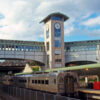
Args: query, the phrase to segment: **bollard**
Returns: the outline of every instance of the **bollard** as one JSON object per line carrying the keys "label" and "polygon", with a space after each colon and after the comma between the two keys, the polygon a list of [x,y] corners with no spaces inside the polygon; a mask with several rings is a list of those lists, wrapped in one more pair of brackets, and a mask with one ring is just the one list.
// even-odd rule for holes
{"label": "bollard", "polygon": [[11,86],[10,88],[10,97],[12,92],[11,90]]}
{"label": "bollard", "polygon": [[36,99],[34,100],[37,100],[37,90],[36,93]]}
{"label": "bollard", "polygon": [[13,96],[16,96],[16,87],[14,87],[14,92]]}
{"label": "bollard", "polygon": [[58,95],[57,97],[56,95],[56,100],[72,100],[67,97],[62,96]]}
{"label": "bollard", "polygon": [[25,91],[25,100],[29,100],[29,90],[27,88]]}
{"label": "bollard", "polygon": [[22,94],[21,93],[21,88],[19,88],[19,92],[20,92],[19,97],[20,99]]}
{"label": "bollard", "polygon": [[8,93],[8,86],[6,86],[6,93]]}
{"label": "bollard", "polygon": [[32,100],[32,92],[33,91],[29,90],[29,100]]}
{"label": "bollard", "polygon": [[9,96],[10,94],[10,85],[9,87]]}
{"label": "bollard", "polygon": [[8,88],[8,95],[9,93],[9,86]]}
{"label": "bollard", "polygon": [[43,93],[44,100],[45,100],[45,93]]}
{"label": "bollard", "polygon": [[16,88],[16,98],[17,96],[17,86]]}
{"label": "bollard", "polygon": [[21,88],[21,100],[24,100],[24,90],[25,89]]}
{"label": "bollard", "polygon": [[11,87],[9,87],[10,91],[10,96],[11,94]]}
{"label": "bollard", "polygon": [[17,97],[21,96],[20,95],[20,88],[17,87]]}
{"label": "bollard", "polygon": [[54,100],[56,100],[56,95],[54,95]]}
{"label": "bollard", "polygon": [[13,97],[15,92],[15,87],[13,87]]}
{"label": "bollard", "polygon": [[38,91],[37,94],[37,100],[44,100],[44,96],[42,92]]}
{"label": "bollard", "polygon": [[32,90],[31,94],[31,98],[32,100],[36,100],[36,91],[34,91]]}
{"label": "bollard", "polygon": [[45,100],[54,100],[54,95],[47,93],[45,93]]}
{"label": "bollard", "polygon": [[26,92],[24,88],[24,100],[25,100],[25,92]]}
{"label": "bollard", "polygon": [[13,87],[11,87],[11,96],[13,96]]}

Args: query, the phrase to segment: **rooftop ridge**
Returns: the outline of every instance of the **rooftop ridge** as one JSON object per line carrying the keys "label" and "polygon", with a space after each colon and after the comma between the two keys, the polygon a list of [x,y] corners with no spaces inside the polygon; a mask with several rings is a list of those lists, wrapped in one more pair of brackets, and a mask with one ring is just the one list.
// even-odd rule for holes
{"label": "rooftop ridge", "polygon": [[65,21],[70,18],[64,14],[63,14],[59,12],[54,12],[56,13],[52,13],[50,14],[42,20],[41,19],[40,23],[45,22],[46,22],[46,20],[52,16],[56,15],[54,16],[60,16],[64,18],[64,22]]}

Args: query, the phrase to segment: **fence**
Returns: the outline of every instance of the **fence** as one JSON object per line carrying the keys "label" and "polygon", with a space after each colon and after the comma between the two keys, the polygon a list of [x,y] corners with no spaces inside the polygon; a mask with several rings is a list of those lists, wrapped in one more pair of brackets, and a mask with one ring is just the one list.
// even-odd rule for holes
{"label": "fence", "polygon": [[72,98],[59,95],[51,94],[38,91],[36,91],[28,89],[21,88],[9,86],[3,85],[2,87],[2,91],[5,92],[11,96],[18,98],[20,99],[18,100],[80,100],[78,99]]}

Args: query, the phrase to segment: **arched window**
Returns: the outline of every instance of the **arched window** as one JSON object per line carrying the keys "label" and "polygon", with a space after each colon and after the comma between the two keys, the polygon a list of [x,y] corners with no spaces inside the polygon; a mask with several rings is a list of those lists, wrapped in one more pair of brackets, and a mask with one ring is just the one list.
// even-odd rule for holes
{"label": "arched window", "polygon": [[50,29],[46,30],[46,35],[48,39],[49,37],[49,30]]}
{"label": "arched window", "polygon": [[61,28],[59,29],[54,28],[54,33],[55,37],[61,37]]}

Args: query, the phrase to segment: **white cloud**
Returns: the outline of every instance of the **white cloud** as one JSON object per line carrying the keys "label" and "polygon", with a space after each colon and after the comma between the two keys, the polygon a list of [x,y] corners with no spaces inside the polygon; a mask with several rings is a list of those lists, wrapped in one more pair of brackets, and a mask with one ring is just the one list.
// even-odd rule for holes
{"label": "white cloud", "polygon": [[87,13],[87,14],[82,16],[82,19],[87,19],[85,18],[91,17],[89,16],[93,13]]}
{"label": "white cloud", "polygon": [[90,37],[100,37],[100,29],[98,30],[94,30],[88,34]]}
{"label": "white cloud", "polygon": [[71,31],[74,31],[74,27],[68,27],[70,28],[66,28],[65,33],[64,31],[65,35],[69,36],[67,35],[69,35],[73,32]]}
{"label": "white cloud", "polygon": [[95,18],[92,18],[82,23],[83,25],[90,26],[100,25],[100,16],[99,16]]}
{"label": "white cloud", "polygon": [[74,18],[69,18],[71,19],[67,20],[64,26],[64,35],[68,36],[72,34],[75,29],[73,23],[75,20]]}
{"label": "white cloud", "polygon": [[1,28],[0,29],[0,37],[3,39],[15,39],[30,40],[37,40],[38,38],[37,34],[39,31],[39,35],[41,34],[41,30],[36,30],[42,25],[38,25],[40,24],[35,20],[36,15],[34,18],[33,7],[34,9],[33,5],[35,5],[30,2],[28,2],[24,0],[14,0],[16,1],[12,1],[12,10],[9,6],[9,2],[7,7],[9,8],[7,10],[6,8],[4,12],[2,7],[2,10],[0,12],[2,12],[4,15],[5,17],[6,18],[0,21],[0,25],[4,26]]}
{"label": "white cloud", "polygon": [[[4,19],[0,20],[0,26],[4,26],[0,28],[0,38],[3,39],[13,39],[30,40],[39,40],[39,38],[43,38],[43,24],[39,24],[39,21],[44,17],[53,12],[58,12],[58,11],[63,13],[69,16],[70,18],[69,20],[65,22],[65,35],[70,35],[77,31],[76,30],[72,22],[79,21],[80,23],[81,17],[85,18],[89,16],[91,13],[96,12],[100,12],[100,6],[97,5],[100,3],[100,0],[75,0],[54,0],[18,0],[0,0],[0,13],[2,13],[5,17]],[[85,25],[89,25],[90,25],[88,21],[88,24],[86,24],[84,21]],[[94,24],[96,23],[96,19],[95,22],[91,22]],[[98,22],[97,22],[98,24],[100,23]]]}

